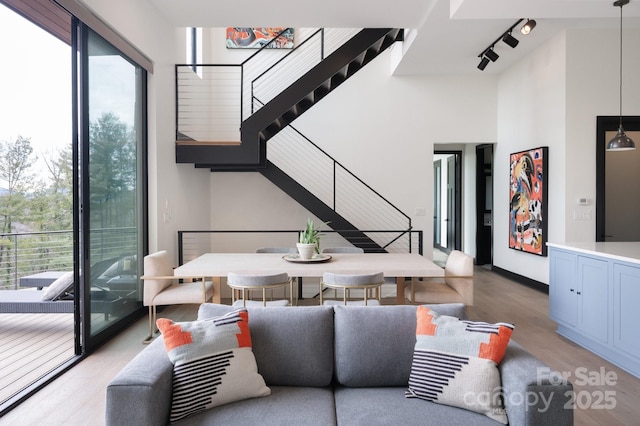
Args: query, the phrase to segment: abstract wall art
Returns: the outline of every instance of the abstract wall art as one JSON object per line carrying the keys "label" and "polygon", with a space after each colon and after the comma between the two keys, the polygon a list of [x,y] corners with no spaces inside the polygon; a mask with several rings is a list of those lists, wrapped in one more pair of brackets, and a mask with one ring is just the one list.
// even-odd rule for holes
{"label": "abstract wall art", "polygon": [[[226,29],[226,47],[233,49],[258,49],[263,47],[272,48],[289,49],[294,47],[294,29],[281,27],[261,28],[246,28],[230,27]],[[269,43],[272,39],[273,42]]]}
{"label": "abstract wall art", "polygon": [[547,256],[547,232],[548,154],[548,147],[541,147],[510,154],[510,183],[509,198],[510,202],[509,223],[509,247],[513,249],[542,256]]}

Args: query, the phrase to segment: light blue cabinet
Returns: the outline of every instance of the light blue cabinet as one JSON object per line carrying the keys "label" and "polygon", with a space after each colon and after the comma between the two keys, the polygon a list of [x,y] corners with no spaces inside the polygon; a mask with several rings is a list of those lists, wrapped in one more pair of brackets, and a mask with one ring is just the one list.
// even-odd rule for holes
{"label": "light blue cabinet", "polygon": [[604,343],[608,342],[609,314],[610,305],[609,300],[609,281],[608,262],[606,261],[584,256],[578,256],[577,263],[578,268],[577,281],[578,286],[576,291],[578,302],[579,321],[578,328],[585,334]]}
{"label": "light blue cabinet", "polygon": [[550,282],[549,295],[549,301],[550,317],[556,321],[572,326],[577,326],[578,311],[577,288],[577,255],[554,249],[550,249],[550,266],[551,281],[554,281],[552,286]]}
{"label": "light blue cabinet", "polygon": [[615,347],[628,353],[640,356],[640,329],[637,322],[640,297],[640,268],[621,264],[615,264],[613,275],[613,343]]}
{"label": "light blue cabinet", "polygon": [[550,261],[549,300],[549,315],[558,325],[558,333],[575,342],[628,371],[640,378],[640,330],[637,319],[637,313],[640,300],[640,263],[626,262],[618,258],[577,250],[552,246],[549,250]]}

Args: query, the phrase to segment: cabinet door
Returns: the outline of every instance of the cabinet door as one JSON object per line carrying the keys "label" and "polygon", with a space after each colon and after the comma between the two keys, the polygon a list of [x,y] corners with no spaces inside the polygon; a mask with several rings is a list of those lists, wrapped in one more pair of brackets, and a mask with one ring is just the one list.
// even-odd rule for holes
{"label": "cabinet door", "polygon": [[577,322],[577,282],[576,278],[577,260],[577,255],[554,249],[550,249],[550,274],[549,305],[550,317],[556,321],[565,325],[576,326]]}
{"label": "cabinet door", "polygon": [[640,268],[618,264],[614,264],[613,293],[613,305],[614,309],[613,322],[613,328],[614,332],[613,341],[614,346],[640,359],[640,330],[638,327],[638,303],[640,300]]}
{"label": "cabinet door", "polygon": [[578,287],[577,291],[580,316],[579,321],[579,328],[584,334],[601,341],[605,343],[608,341],[608,331],[609,317],[608,312],[609,302],[609,285],[608,281],[609,277],[608,268],[609,262],[588,257],[578,256]]}

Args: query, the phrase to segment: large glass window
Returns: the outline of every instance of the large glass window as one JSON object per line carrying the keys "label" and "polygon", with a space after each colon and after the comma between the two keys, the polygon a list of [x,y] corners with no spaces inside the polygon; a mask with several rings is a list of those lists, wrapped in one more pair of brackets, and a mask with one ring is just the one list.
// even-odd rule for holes
{"label": "large glass window", "polygon": [[145,70],[133,63],[114,47],[90,29],[82,27],[87,55],[81,66],[81,75],[86,81],[82,98],[87,107],[82,109],[84,118],[80,125],[81,131],[80,169],[84,172],[80,193],[83,214],[81,224],[83,239],[83,263],[89,272],[84,278],[85,312],[89,311],[88,340],[139,308],[142,299],[140,281],[144,236],[144,181],[143,164],[145,140]]}

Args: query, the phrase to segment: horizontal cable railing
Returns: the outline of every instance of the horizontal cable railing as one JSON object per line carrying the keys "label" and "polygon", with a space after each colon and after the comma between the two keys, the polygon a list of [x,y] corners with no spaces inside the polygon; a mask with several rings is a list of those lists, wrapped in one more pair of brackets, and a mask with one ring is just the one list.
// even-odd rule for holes
{"label": "horizontal cable railing", "polygon": [[240,143],[240,130],[241,122],[251,116],[260,106],[254,104],[255,97],[266,103],[307,72],[359,31],[361,29],[334,29],[298,28],[296,35],[296,47],[292,49],[275,49],[264,46],[240,64],[176,64],[176,142],[180,144],[219,144]]}
{"label": "horizontal cable railing", "polygon": [[[295,247],[300,230],[184,230],[178,232],[178,260],[180,265],[208,252],[230,253],[253,252],[260,247]],[[385,248],[389,253],[423,253],[423,231],[407,230],[363,230],[366,235],[376,235],[380,241],[386,241]],[[344,232],[354,232],[330,229],[322,225],[321,247],[341,247],[354,245],[346,240],[339,233]]]}
{"label": "horizontal cable railing", "polygon": [[[411,218],[403,212],[293,127],[289,125],[282,130],[268,142],[267,159],[340,215],[346,219],[358,229],[402,229],[404,233],[411,230]],[[383,248],[387,245],[386,235],[365,232],[366,235]]]}
{"label": "horizontal cable railing", "polygon": [[[13,289],[18,289],[20,277],[46,271],[73,271],[73,231],[69,230],[56,231],[0,234],[0,290]],[[90,234],[91,244],[91,261],[96,262],[112,258],[121,257],[123,253],[136,254],[136,228],[110,228],[93,230]]]}
{"label": "horizontal cable railing", "polygon": [[268,68],[265,68],[261,74],[251,81],[251,90],[250,97],[252,101],[252,114],[313,68],[344,43],[360,31],[360,29],[336,29],[326,28],[316,30],[308,35],[295,49]]}
{"label": "horizontal cable railing", "polygon": [[[297,34],[297,45],[293,50],[273,49],[261,49],[239,65],[177,65],[178,117],[178,143],[219,142],[240,140],[239,129],[240,123],[300,78],[362,29],[330,29],[300,28]],[[388,240],[387,235],[376,232],[365,232],[366,236],[384,249],[404,244],[401,237],[412,230],[411,219],[405,214],[289,124],[268,141],[267,159],[358,229],[400,229],[399,234]],[[223,70],[233,66],[235,78],[241,79],[225,92],[222,88],[231,78],[227,79],[231,73]],[[236,94],[239,103],[227,101]],[[217,110],[227,108],[224,114],[214,114]],[[207,99],[217,97],[221,99]]]}

